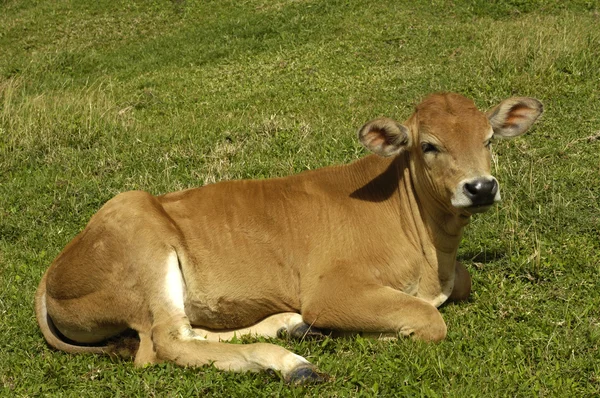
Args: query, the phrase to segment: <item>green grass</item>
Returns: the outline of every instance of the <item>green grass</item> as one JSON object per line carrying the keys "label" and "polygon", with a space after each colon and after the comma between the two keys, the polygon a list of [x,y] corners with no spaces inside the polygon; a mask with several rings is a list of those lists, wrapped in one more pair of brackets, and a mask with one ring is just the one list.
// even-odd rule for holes
{"label": "green grass", "polygon": [[[245,0],[241,1],[4,1],[0,3],[0,395],[7,396],[240,396],[273,395],[296,396],[598,396],[600,392],[600,23],[598,0],[422,1]],[[365,154],[355,139],[355,130],[367,120],[382,115],[404,119],[420,97],[437,90],[458,91],[474,99],[482,110],[512,95],[531,95],[545,103],[545,115],[525,138],[495,143],[495,173],[503,186],[503,204],[473,220],[458,254],[474,278],[470,302],[441,308],[449,329],[448,339],[439,344],[342,339],[317,342],[276,342],[306,357],[331,376],[331,380],[316,387],[288,387],[277,376],[223,373],[210,368],[187,369],[166,365],[136,370],[130,362],[103,357],[73,356],[48,349],[35,323],[32,302],[37,283],[52,260],[105,201],[124,190],[143,189],[158,194],[230,178],[266,178],[349,161]]]}

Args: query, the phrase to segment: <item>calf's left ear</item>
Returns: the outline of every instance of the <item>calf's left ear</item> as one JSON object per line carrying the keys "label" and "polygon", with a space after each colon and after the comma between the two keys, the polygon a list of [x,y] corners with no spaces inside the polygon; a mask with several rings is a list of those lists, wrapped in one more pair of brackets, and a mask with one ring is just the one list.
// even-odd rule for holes
{"label": "calf's left ear", "polygon": [[486,114],[492,126],[494,133],[494,137],[499,138],[507,138],[519,136],[528,130],[543,112],[543,106],[541,102],[536,99],[528,97],[514,97],[505,100],[487,112]]}
{"label": "calf's left ear", "polygon": [[358,135],[360,142],[368,149],[375,154],[386,157],[397,155],[409,145],[410,139],[408,128],[398,123],[394,120],[389,118],[379,118],[371,121],[366,124],[359,130]]}

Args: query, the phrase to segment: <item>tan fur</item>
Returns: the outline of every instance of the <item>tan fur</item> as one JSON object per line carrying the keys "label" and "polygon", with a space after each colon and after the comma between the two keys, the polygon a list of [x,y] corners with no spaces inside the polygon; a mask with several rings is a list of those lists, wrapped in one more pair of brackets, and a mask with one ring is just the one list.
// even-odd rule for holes
{"label": "tan fur", "polygon": [[[490,178],[490,153],[486,145],[493,127],[495,136],[521,135],[543,111],[539,102],[530,98],[509,98],[486,115],[477,110],[472,101],[456,94],[442,93],[426,98],[404,125],[389,119],[377,119],[365,125],[358,134],[363,144],[376,153],[350,164],[319,169],[284,178],[257,180],[228,181],[156,197],[144,192],[125,192],[110,200],[94,215],[85,229],[60,253],[41,281],[36,297],[36,311],[41,330],[50,345],[68,352],[111,352],[107,346],[88,348],[131,328],[141,336],[135,362],[139,365],[170,360],[182,365],[213,364],[222,369],[243,371],[273,368],[290,380],[299,369],[314,369],[308,362],[278,346],[267,344],[231,345],[217,341],[234,336],[226,331],[274,336],[281,327],[289,329],[302,322],[329,330],[404,335],[435,342],[446,336],[446,326],[436,307],[447,300],[466,300],[472,285],[466,268],[455,261],[462,230],[473,212],[485,210],[486,206],[453,206],[470,200],[460,188],[478,178]],[[423,153],[422,145],[432,143],[440,151]]]}

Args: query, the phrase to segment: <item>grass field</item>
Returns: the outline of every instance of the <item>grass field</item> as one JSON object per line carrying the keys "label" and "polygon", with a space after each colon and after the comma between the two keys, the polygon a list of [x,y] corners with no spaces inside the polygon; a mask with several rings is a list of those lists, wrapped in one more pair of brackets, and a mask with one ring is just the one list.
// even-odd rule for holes
{"label": "grass field", "polygon": [[[600,395],[600,6],[599,0],[421,1],[253,0],[231,1],[30,1],[2,0],[0,6],[0,396],[242,396],[536,396],[579,397]],[[278,343],[308,358],[331,377],[328,382],[310,387],[288,386],[275,375],[221,373],[212,368],[186,369],[166,364],[138,370],[129,361],[92,356],[72,356],[48,349],[35,322],[32,301],[37,284],[54,257],[81,230],[91,215],[116,193],[137,188],[158,194],[227,179],[280,176],[356,159],[365,153],[355,138],[357,128],[374,117],[384,115],[404,120],[421,97],[441,89],[469,95],[483,110],[512,95],[534,96],[545,104],[545,114],[532,131],[518,140],[495,142],[494,168],[503,190],[503,204],[473,219],[458,254],[474,278],[470,302],[441,307],[449,332],[446,341],[433,345],[404,340],[383,343],[362,338]]]}

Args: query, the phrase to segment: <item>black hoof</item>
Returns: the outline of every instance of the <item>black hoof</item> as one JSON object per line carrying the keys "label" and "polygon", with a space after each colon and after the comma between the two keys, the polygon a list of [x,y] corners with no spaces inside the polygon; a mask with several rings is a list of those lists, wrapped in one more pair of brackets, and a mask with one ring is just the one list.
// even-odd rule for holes
{"label": "black hoof", "polygon": [[305,338],[313,339],[317,339],[325,337],[325,333],[321,330],[317,328],[311,326],[305,323],[302,323],[295,326],[290,330],[289,334],[291,338],[298,339],[307,339]]}
{"label": "black hoof", "polygon": [[321,375],[312,367],[307,366],[303,366],[296,369],[289,374],[286,381],[291,384],[308,384],[321,383],[326,379]]}

